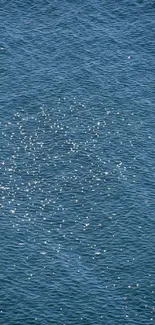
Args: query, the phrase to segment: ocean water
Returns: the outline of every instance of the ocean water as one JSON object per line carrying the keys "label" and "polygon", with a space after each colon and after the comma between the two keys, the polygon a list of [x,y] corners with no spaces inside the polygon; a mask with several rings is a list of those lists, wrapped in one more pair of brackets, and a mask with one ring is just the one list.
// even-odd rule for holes
{"label": "ocean water", "polygon": [[155,5],[153,0],[95,1],[5,0],[1,0],[0,7],[0,87],[1,91],[0,102],[0,216],[1,220],[0,233],[0,325],[101,325],[155,325],[155,74]]}

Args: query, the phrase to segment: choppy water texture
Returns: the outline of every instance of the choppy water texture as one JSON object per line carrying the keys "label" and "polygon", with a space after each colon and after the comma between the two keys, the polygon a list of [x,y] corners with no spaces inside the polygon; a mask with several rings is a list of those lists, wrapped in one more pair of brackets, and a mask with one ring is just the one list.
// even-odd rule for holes
{"label": "choppy water texture", "polygon": [[100,325],[151,325],[155,324],[155,254],[155,127],[155,61],[154,57],[155,43],[155,8],[154,1],[105,1],[55,1],[45,0],[23,1],[19,0],[8,1],[2,0],[0,6],[0,70],[1,74],[0,123],[0,212],[1,219],[0,234],[0,325],[44,325],[48,324],[65,325]]}

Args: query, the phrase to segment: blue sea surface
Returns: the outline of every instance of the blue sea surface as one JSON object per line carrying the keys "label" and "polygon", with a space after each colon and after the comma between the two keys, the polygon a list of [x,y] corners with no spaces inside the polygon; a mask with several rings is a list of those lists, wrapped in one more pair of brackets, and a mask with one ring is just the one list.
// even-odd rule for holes
{"label": "blue sea surface", "polygon": [[155,319],[155,4],[153,0],[96,1],[18,0],[0,0],[0,87],[1,91],[0,102],[0,280],[0,325],[155,325]]}

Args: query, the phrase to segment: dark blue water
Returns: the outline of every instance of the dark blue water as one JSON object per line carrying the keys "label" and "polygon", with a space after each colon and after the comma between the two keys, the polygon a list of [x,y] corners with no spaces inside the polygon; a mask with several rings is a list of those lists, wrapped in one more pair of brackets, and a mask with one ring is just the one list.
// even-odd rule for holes
{"label": "dark blue water", "polygon": [[0,234],[0,325],[46,325],[50,324],[63,325],[101,325],[151,325],[155,324],[155,126],[155,6],[153,0],[95,1],[1,0],[0,9],[0,75],[0,215],[1,219]]}

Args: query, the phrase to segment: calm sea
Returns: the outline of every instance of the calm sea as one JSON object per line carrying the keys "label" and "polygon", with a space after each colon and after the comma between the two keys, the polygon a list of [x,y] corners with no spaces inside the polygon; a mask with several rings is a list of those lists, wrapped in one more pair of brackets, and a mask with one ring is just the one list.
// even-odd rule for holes
{"label": "calm sea", "polygon": [[155,4],[153,0],[118,0],[73,1],[27,0],[0,0],[0,187],[0,325],[7,325],[151,325],[155,324]]}

